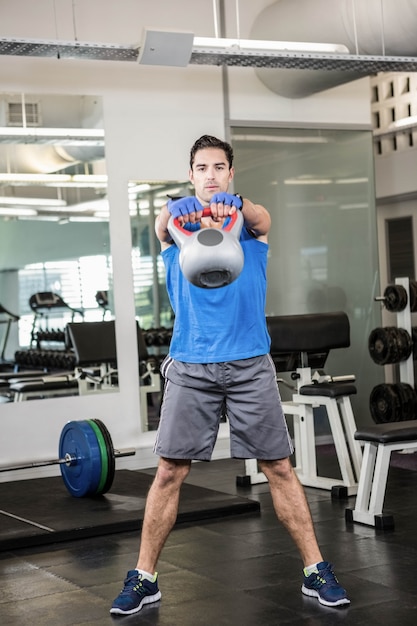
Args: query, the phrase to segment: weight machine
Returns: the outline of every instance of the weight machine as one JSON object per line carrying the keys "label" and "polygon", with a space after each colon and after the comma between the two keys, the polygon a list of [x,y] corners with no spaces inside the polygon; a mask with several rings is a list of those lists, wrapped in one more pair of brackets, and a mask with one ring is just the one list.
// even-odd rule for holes
{"label": "weight machine", "polygon": [[[361,447],[354,437],[356,426],[349,396],[357,393],[353,376],[341,376],[332,378],[321,373],[331,349],[346,348],[350,346],[350,327],[347,315],[342,312],[330,313],[267,317],[268,330],[271,337],[271,355],[278,372],[292,372],[291,377],[295,384],[291,401],[282,402],[284,413],[293,417],[295,456],[295,470],[301,483],[306,486],[330,490],[333,497],[343,497],[356,494],[362,459]],[[314,416],[314,410],[318,407],[325,407],[336,451],[342,480],[318,475],[317,468]],[[245,460],[246,475],[237,477],[237,484],[243,486],[266,482],[266,476],[259,471],[256,459]],[[281,383],[286,382],[281,379],[277,379]],[[312,368],[317,370],[313,375]]]}
{"label": "weight machine", "polygon": [[80,315],[83,320],[84,318],[84,310],[73,308],[64,301],[61,296],[53,292],[47,292],[38,292],[32,295],[29,299],[29,305],[34,313],[34,317],[31,332],[31,347],[36,340],[36,328],[40,321],[44,321],[45,329],[47,329],[49,325],[49,320],[52,311],[60,310],[69,311],[71,316],[71,322],[73,322],[76,314]]}
{"label": "weight machine", "polygon": [[[118,384],[117,355],[116,348],[115,321],[95,322],[69,322],[66,327],[66,344],[73,352],[74,367],[71,371],[37,375],[19,378],[18,372],[9,381],[9,391],[14,394],[14,401],[19,402],[35,398],[68,395],[85,395],[89,393],[114,391]],[[148,394],[159,392],[161,387],[159,370],[156,358],[149,354],[138,322],[136,326],[139,361],[141,414],[144,427],[147,427],[147,402]]]}

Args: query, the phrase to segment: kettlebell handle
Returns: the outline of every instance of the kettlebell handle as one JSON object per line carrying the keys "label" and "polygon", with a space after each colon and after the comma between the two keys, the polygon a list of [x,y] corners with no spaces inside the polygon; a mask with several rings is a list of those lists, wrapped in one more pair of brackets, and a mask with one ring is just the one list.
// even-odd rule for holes
{"label": "kettlebell handle", "polygon": [[[232,230],[235,224],[238,219],[238,213],[239,209],[237,209],[233,214],[228,216],[230,220],[226,227],[221,230],[228,231]],[[184,228],[180,223],[178,217],[174,217],[173,222],[174,226],[178,229],[184,234],[188,236],[193,235],[193,231],[190,231]],[[208,217],[212,215],[210,207],[204,207],[202,217]]]}

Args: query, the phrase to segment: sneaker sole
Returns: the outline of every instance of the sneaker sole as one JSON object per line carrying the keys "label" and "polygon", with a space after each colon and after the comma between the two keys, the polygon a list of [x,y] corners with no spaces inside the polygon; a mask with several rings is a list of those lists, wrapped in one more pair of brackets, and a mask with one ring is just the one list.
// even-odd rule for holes
{"label": "sneaker sole", "polygon": [[115,607],[110,609],[110,613],[113,614],[128,615],[133,614],[139,612],[144,605],[156,602],[161,599],[161,593],[159,590],[157,593],[151,596],[145,596],[138,606],[130,610],[125,610]]}
{"label": "sneaker sole", "polygon": [[310,597],[316,597],[321,604],[329,607],[333,607],[345,605],[350,604],[350,600],[347,598],[343,598],[334,602],[330,602],[323,599],[317,591],[308,588],[303,585],[301,589],[303,594]]}

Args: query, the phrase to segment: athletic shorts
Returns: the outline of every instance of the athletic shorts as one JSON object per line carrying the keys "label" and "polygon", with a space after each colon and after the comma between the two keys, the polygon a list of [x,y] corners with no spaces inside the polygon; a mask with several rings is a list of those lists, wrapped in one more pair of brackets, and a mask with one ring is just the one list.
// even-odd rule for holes
{"label": "athletic shorts", "polygon": [[270,355],[263,356],[229,362],[203,364],[185,363],[166,357],[161,366],[161,372],[165,380],[159,425],[154,450],[157,455],[165,458],[210,461],[217,437],[221,417],[226,415],[230,429],[230,449],[231,457],[243,459],[274,460],[286,458],[294,452],[283,411],[276,377],[276,370]]}

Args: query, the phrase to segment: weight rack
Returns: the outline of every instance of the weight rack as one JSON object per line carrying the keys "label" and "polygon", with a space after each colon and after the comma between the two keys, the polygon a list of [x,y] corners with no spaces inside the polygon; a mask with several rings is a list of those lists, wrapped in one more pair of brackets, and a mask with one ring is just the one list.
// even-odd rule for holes
{"label": "weight rack", "polygon": [[380,384],[373,388],[370,397],[370,411],[375,423],[384,423],[415,419],[417,408],[417,394],[415,388],[414,361],[416,357],[416,347],[417,329],[412,327],[412,313],[417,311],[417,283],[405,277],[395,279],[395,284],[387,286],[382,296],[375,297],[375,301],[381,301],[387,310],[396,315],[395,325],[375,329],[371,332],[368,342],[369,353],[373,361],[378,365],[398,365],[398,382]]}

